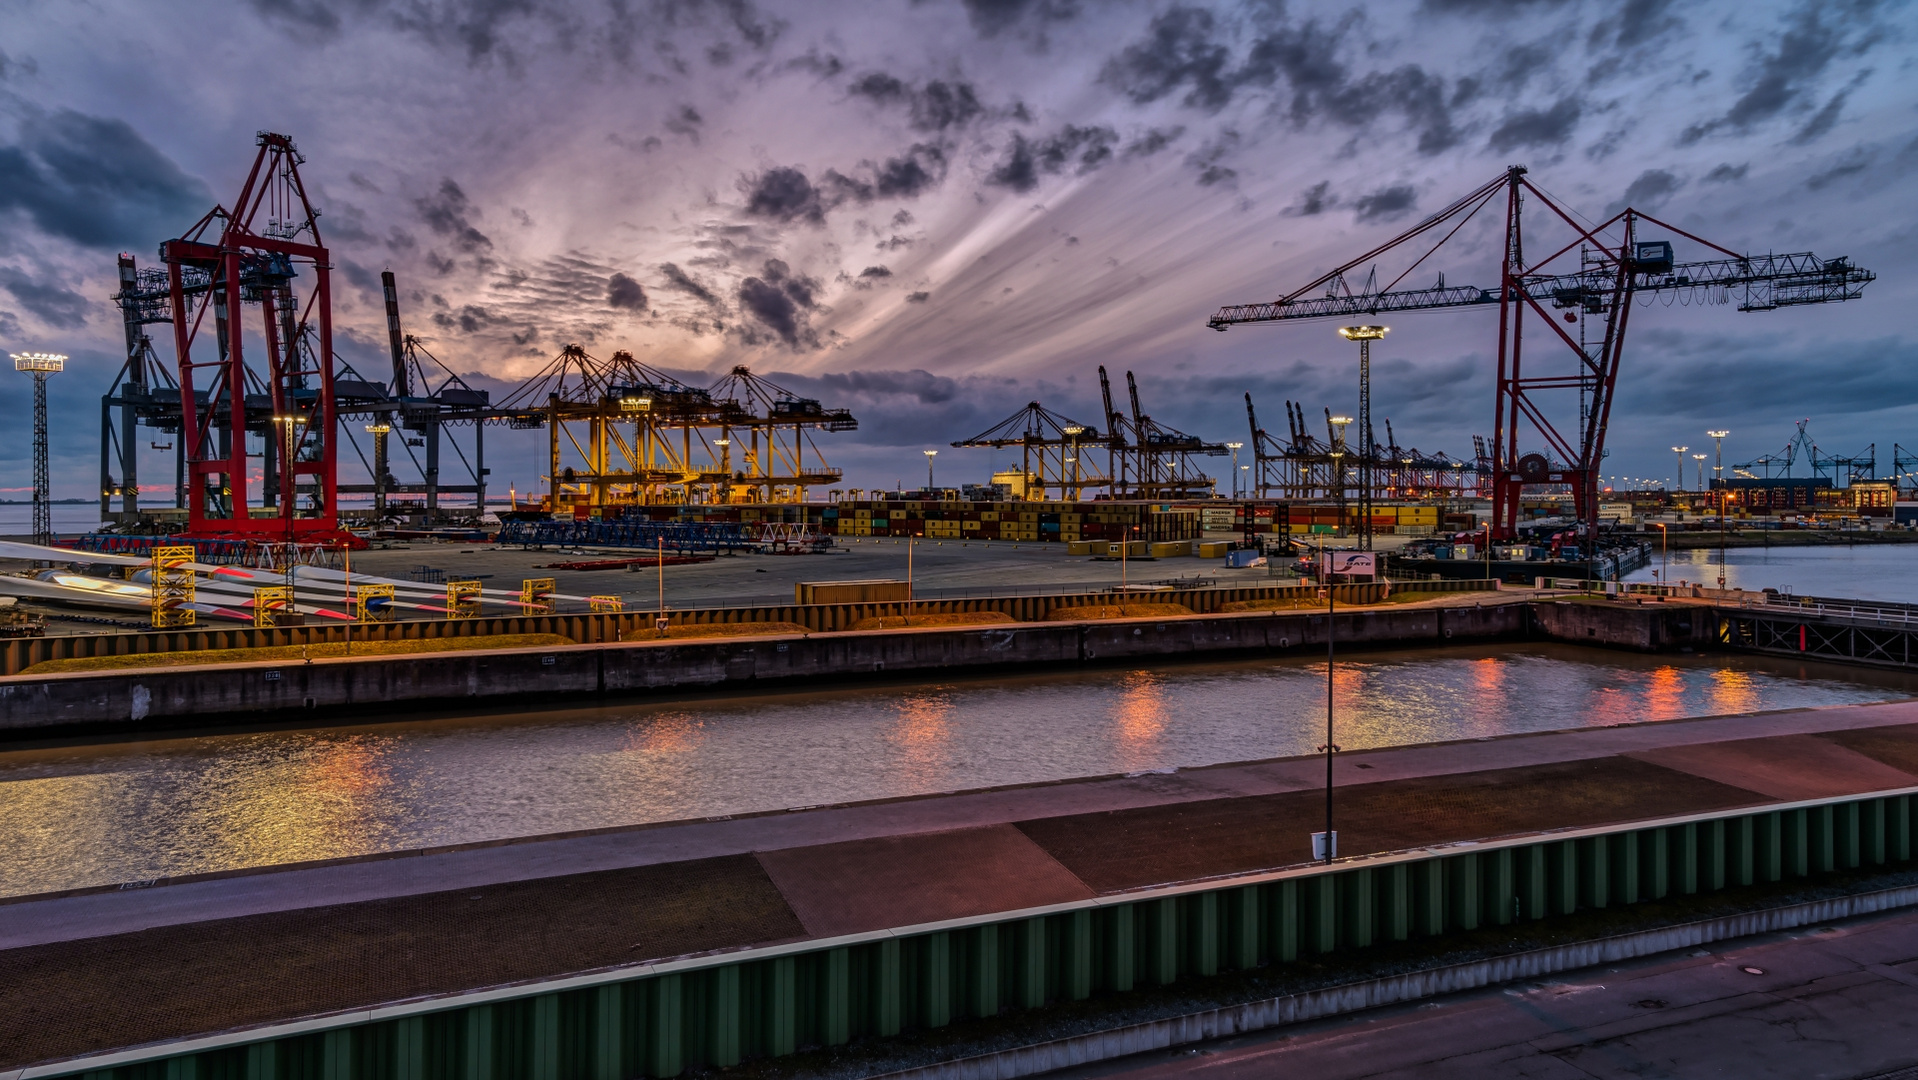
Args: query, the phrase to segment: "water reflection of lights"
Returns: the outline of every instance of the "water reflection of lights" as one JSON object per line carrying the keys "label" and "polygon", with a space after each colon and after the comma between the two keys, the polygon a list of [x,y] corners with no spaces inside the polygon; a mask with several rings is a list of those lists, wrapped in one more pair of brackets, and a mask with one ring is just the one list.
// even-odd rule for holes
{"label": "water reflection of lights", "polygon": [[1750,672],[1722,669],[1711,673],[1712,681],[1709,711],[1719,714],[1740,713],[1756,709],[1760,700],[1759,689]]}
{"label": "water reflection of lights", "polygon": [[946,688],[936,688],[932,691],[905,695],[895,704],[896,720],[884,736],[895,748],[899,756],[898,765],[902,772],[916,781],[929,781],[945,767],[953,734],[949,718],[954,703]]}
{"label": "water reflection of lights", "polygon": [[1135,753],[1148,750],[1165,731],[1165,690],[1163,677],[1153,672],[1135,671],[1127,674],[1121,681],[1119,698],[1113,711],[1119,745],[1124,750]]}
{"label": "water reflection of lights", "polygon": [[641,723],[633,725],[629,732],[626,749],[641,754],[661,756],[689,754],[698,749],[704,737],[704,721],[691,713],[675,712],[656,715]]}
{"label": "water reflection of lights", "polygon": [[1683,674],[1675,667],[1665,666],[1654,670],[1648,675],[1642,708],[1643,718],[1661,720],[1675,718],[1684,715],[1684,700],[1687,688]]}
{"label": "water reflection of lights", "polygon": [[[1325,667],[1321,657],[946,680],[934,686],[876,687],[544,710],[325,729],[256,731],[156,741],[0,750],[0,896],[285,862],[558,832],[1121,772],[1312,754],[1324,740]],[[1358,654],[1337,664],[1337,742],[1347,750],[1670,718],[1889,700],[1911,693],[1909,681],[1840,682],[1794,665],[1695,658],[1646,658],[1543,646],[1495,646],[1393,656]]]}

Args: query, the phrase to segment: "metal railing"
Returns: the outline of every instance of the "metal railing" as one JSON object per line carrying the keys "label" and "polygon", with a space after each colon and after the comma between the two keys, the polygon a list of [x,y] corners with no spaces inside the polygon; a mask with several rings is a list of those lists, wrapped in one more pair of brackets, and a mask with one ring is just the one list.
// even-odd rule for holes
{"label": "metal railing", "polygon": [[1892,791],[1449,845],[1166,887],[939,923],[619,967],[526,984],[482,989],[28,1067],[0,1080],[86,1075],[101,1080],[141,1080],[154,1076],[371,1080],[443,1076],[487,1080],[660,1077],[916,1030],[1102,996],[1120,1008],[1131,991],[1253,967],[1293,964],[1391,942],[1436,938],[1654,900],[1910,863],[1917,787]]}

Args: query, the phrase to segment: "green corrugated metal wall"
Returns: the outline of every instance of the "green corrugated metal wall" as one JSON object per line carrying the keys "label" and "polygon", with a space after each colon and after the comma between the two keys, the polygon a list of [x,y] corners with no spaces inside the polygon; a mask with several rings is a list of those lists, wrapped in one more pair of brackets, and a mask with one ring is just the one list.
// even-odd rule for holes
{"label": "green corrugated metal wall", "polygon": [[[427,1003],[417,1013],[282,1037],[265,1032],[228,1047],[149,1060],[85,1073],[100,1080],[621,1080],[736,1064],[743,1060],[1024,1009],[1334,952],[1649,900],[1911,861],[1914,799],[1907,793],[1835,801],[1409,854],[1046,909],[925,929],[715,956],[602,977],[600,984],[541,989],[480,1004]],[[74,1070],[43,1069],[30,1076],[72,1075]]]}

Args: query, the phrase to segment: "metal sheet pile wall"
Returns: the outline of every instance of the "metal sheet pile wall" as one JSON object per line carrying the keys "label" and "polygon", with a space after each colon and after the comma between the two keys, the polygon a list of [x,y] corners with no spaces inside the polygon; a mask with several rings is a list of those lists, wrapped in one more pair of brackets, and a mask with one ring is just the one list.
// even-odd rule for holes
{"label": "metal sheet pile wall", "polygon": [[356,1013],[24,1070],[20,1079],[88,1074],[101,1080],[185,1077],[480,1080],[662,1077],[820,1046],[947,1026],[957,1020],[1104,996],[1237,970],[1654,900],[1748,886],[1812,881],[1841,871],[1897,866],[1911,862],[1914,800],[1904,791],[1436,849],[1144,892],[940,924],[665,962]]}

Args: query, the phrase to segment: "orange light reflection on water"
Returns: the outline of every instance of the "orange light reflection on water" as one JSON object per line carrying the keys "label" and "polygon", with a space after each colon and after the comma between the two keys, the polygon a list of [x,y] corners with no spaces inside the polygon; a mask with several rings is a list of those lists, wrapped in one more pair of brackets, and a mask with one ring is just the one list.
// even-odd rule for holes
{"label": "orange light reflection on water", "polygon": [[683,755],[695,751],[704,739],[704,720],[685,712],[669,712],[655,715],[643,723],[634,725],[629,732],[625,750],[651,756]]}
{"label": "orange light reflection on water", "polygon": [[954,703],[944,687],[932,691],[905,695],[895,704],[896,720],[883,734],[897,751],[899,772],[919,784],[929,784],[946,771],[953,735],[949,718]]}
{"label": "orange light reflection on water", "polygon": [[1126,767],[1158,763],[1152,753],[1166,726],[1165,693],[1162,677],[1152,672],[1136,671],[1128,673],[1121,681],[1119,697],[1113,710],[1116,732],[1116,741]]}
{"label": "orange light reflection on water", "polygon": [[1749,672],[1721,669],[1712,672],[1710,713],[1719,714],[1733,714],[1753,711],[1760,707],[1759,690]]}

